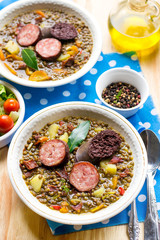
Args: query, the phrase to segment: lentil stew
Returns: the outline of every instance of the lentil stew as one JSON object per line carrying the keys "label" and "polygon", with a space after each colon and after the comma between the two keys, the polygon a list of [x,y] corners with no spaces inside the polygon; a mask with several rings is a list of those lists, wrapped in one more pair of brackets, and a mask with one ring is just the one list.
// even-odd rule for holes
{"label": "lentil stew", "polygon": [[[76,214],[89,212],[93,213],[112,204],[124,195],[132,180],[133,174],[134,163],[131,149],[123,137],[113,129],[106,123],[93,119],[74,117],[66,117],[61,120],[46,125],[38,132],[34,131],[24,147],[23,154],[20,163],[23,178],[30,191],[41,203],[45,204],[51,209],[60,211],[62,213],[71,213]],[[91,159],[85,161],[85,157],[82,157],[83,161],[77,159],[76,156],[77,151],[86,143],[91,142],[95,144],[98,138],[106,138],[106,134],[114,150],[110,155],[107,149],[107,157],[103,158],[100,154],[98,158],[94,159],[91,155]],[[80,141],[74,138],[75,132],[78,133],[78,128],[79,128],[83,136]],[[77,141],[74,149],[69,152],[68,149],[71,149],[72,142],[71,141],[71,135],[74,142]],[[55,145],[50,152],[50,146]],[[61,161],[57,163],[57,158],[55,160],[55,156]],[[90,151],[94,150],[92,145]],[[79,126],[83,125],[83,129]]]}
{"label": "lentil stew", "polygon": [[[53,81],[60,80],[66,77],[70,76],[78,71],[86,64],[90,57],[92,52],[93,42],[92,35],[90,30],[83,20],[71,14],[62,11],[46,10],[38,10],[30,12],[17,16],[0,30],[0,59],[12,74],[17,75],[18,77],[32,81],[46,81],[51,80]],[[29,60],[23,55],[29,55],[29,56],[35,64],[30,64]],[[56,33],[60,28],[62,34]],[[30,52],[26,53],[26,50],[30,50]]]}

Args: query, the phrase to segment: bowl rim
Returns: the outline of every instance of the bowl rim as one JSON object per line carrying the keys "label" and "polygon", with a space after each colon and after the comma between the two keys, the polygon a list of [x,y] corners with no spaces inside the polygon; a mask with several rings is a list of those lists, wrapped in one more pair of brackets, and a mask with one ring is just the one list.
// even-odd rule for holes
{"label": "bowl rim", "polygon": [[67,77],[60,80],[52,81],[45,81],[39,82],[29,81],[28,79],[24,79],[14,75],[7,70],[4,66],[2,60],[0,63],[0,74],[11,81],[24,86],[38,88],[55,87],[68,84],[78,79],[84,75],[94,66],[98,59],[100,55],[102,48],[102,33],[98,23],[96,20],[86,9],[71,1],[59,0],[19,0],[19,1],[12,3],[4,8],[0,11],[0,20],[3,19],[6,13],[11,11],[16,8],[20,7],[20,9],[23,1],[23,4],[32,4],[36,5],[41,4],[45,4],[50,3],[54,5],[55,4],[62,6],[62,5],[73,10],[74,11],[78,11],[81,16],[84,17],[85,20],[90,29],[90,25],[94,26],[95,38],[95,40],[92,34],[93,39],[93,43],[94,55],[93,53],[93,49],[89,59],[85,65],[79,70],[75,73],[70,76]]}
{"label": "bowl rim", "polygon": [[13,86],[7,82],[4,81],[0,79],[0,84],[2,84],[3,85],[14,93],[20,105],[20,112],[19,117],[16,123],[12,129],[8,132],[1,136],[0,137],[0,141],[3,141],[12,135],[18,128],[21,124],[24,118],[25,110],[25,104],[22,96],[20,92]]}
{"label": "bowl rim", "polygon": [[[96,85],[96,91],[97,95],[101,101],[102,102],[108,107],[111,108],[116,111],[123,112],[128,112],[130,111],[139,109],[145,102],[147,99],[149,95],[149,87],[147,82],[143,76],[138,72],[135,70],[122,67],[118,67],[114,68],[107,70],[101,74],[97,80]],[[130,108],[124,108],[126,109],[115,107],[105,102],[101,95],[100,91],[98,89],[101,82],[104,79],[105,75],[109,73],[110,72],[119,72],[117,71],[126,72],[127,72],[131,74],[134,74],[142,80],[140,81],[143,81],[145,87],[146,93],[144,97],[143,98],[137,106]],[[109,84],[105,86],[107,87]],[[125,81],[121,81],[124,82],[125,84]],[[119,81],[114,81],[117,82]],[[133,85],[134,87],[134,84]]]}
{"label": "bowl rim", "polygon": [[64,218],[66,217],[59,217],[48,214],[47,214],[43,211],[39,210],[38,207],[36,209],[35,205],[28,201],[23,195],[16,183],[12,173],[12,168],[10,162],[11,160],[13,161],[12,157],[11,159],[12,154],[12,149],[14,149],[14,146],[18,138],[19,134],[26,126],[29,123],[35,118],[38,116],[51,109],[52,109],[53,112],[55,108],[66,106],[64,107],[75,106],[81,106],[85,108],[87,106],[91,108],[98,108],[101,112],[106,111],[106,107],[92,103],[84,102],[64,102],[66,103],[61,103],[50,106],[43,109],[34,114],[28,119],[23,123],[14,136],[11,143],[8,154],[7,161],[7,166],[10,180],[14,189],[23,202],[31,209],[38,214],[43,217],[49,220],[57,222],[64,224],[79,225],[79,224],[83,225],[95,223],[105,220],[112,217],[116,215],[126,208],[136,197],[139,193],[144,183],[147,171],[147,155],[145,147],[143,142],[140,136],[137,131],[131,123],[125,118],[116,112],[108,108],[107,109],[108,113],[110,114],[114,114],[116,118],[121,119],[130,129],[133,133],[137,140],[140,145],[142,156],[143,161],[144,163],[143,174],[141,175],[141,179],[135,191],[134,192],[127,201],[126,204],[122,205],[118,208],[112,213],[106,217],[106,215],[102,214],[102,212],[97,216],[92,218],[92,219],[87,220],[87,215],[83,218],[83,222],[82,220],[70,220]]}

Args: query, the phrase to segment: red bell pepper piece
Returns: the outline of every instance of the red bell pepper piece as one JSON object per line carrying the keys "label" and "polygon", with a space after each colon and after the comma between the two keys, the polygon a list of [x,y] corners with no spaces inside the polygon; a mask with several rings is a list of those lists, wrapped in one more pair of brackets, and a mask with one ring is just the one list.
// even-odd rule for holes
{"label": "red bell pepper piece", "polygon": [[60,210],[61,208],[61,206],[57,205],[52,205],[52,207],[56,210]]}
{"label": "red bell pepper piece", "polygon": [[120,193],[120,195],[124,195],[125,191],[122,187],[119,187],[118,190]]}

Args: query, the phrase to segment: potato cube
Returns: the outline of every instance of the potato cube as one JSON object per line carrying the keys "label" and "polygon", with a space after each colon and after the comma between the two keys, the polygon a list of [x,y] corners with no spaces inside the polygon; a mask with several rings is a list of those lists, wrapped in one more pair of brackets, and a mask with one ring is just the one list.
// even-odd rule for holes
{"label": "potato cube", "polygon": [[59,139],[67,143],[68,143],[68,133],[66,132],[62,135],[61,135]]}
{"label": "potato cube", "polygon": [[102,196],[105,191],[104,187],[102,187],[98,189],[93,192],[93,195],[96,197],[102,197]]}
{"label": "potato cube", "polygon": [[109,164],[107,160],[102,161],[100,162],[100,166],[106,174],[108,173],[112,175],[115,175],[117,172],[117,166],[114,164]]}
{"label": "potato cube", "polygon": [[54,139],[58,131],[59,127],[59,125],[54,123],[55,124],[50,125],[48,129],[49,134],[50,138],[50,139]]}
{"label": "potato cube", "polygon": [[35,176],[30,180],[30,183],[33,188],[33,189],[35,192],[39,192],[42,186],[42,184],[44,179],[42,175],[39,174]]}
{"label": "potato cube", "polygon": [[9,42],[7,43],[4,49],[8,51],[9,53],[17,55],[18,54],[20,50],[18,44],[13,41],[9,40],[11,41],[7,41]]}

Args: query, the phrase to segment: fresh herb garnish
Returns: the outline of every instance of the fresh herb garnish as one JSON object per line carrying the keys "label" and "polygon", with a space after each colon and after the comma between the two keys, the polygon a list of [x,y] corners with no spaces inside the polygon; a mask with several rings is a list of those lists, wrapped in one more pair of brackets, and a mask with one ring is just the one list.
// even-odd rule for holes
{"label": "fresh herb garnish", "polygon": [[64,191],[68,193],[69,192],[69,188],[64,185],[61,186]]}
{"label": "fresh herb garnish", "polygon": [[117,95],[116,96],[117,101],[118,101],[120,96],[121,96],[123,89],[124,88],[120,89]]}
{"label": "fresh herb garnish", "polygon": [[22,56],[23,60],[26,64],[27,66],[33,69],[38,70],[38,68],[36,56],[34,52],[35,51],[33,51],[30,49],[23,49],[22,52]]}
{"label": "fresh herb garnish", "polygon": [[74,129],[68,139],[68,144],[70,152],[72,152],[75,148],[79,146],[79,145],[86,137],[88,133],[90,127],[90,123],[89,121],[85,121],[81,123],[78,127]]}

